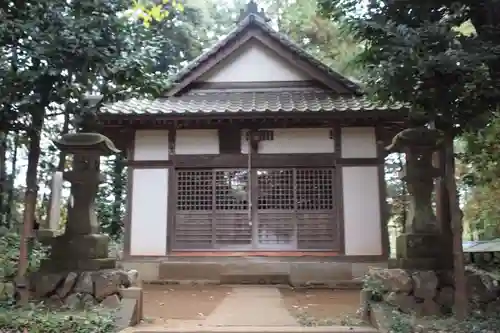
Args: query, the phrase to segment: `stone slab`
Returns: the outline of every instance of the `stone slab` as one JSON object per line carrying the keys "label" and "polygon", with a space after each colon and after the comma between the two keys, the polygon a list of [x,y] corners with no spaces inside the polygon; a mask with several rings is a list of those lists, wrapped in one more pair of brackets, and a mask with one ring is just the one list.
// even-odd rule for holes
{"label": "stone slab", "polygon": [[125,299],[131,299],[136,300],[136,308],[134,322],[139,323],[144,317],[143,312],[143,291],[142,287],[131,287],[127,288],[121,288],[120,290],[120,294],[122,298],[122,300]]}
{"label": "stone slab", "polygon": [[227,327],[182,327],[168,328],[157,326],[152,327],[142,328],[130,328],[121,332],[126,333],[205,333],[378,333],[377,329],[370,327],[333,326],[305,327],[296,327],[290,326],[286,327],[272,326],[247,326],[241,327],[237,326]]}
{"label": "stone slab", "polygon": [[278,274],[256,273],[254,274],[221,274],[220,279],[220,284],[260,284],[283,285],[281,284],[287,285],[290,283],[288,274],[284,274],[280,275]]}
{"label": "stone slab", "polygon": [[[187,257],[166,257],[162,260],[135,259],[125,260],[121,262],[124,268],[137,270],[141,279],[148,283],[203,283],[212,284],[216,283],[229,284],[291,284],[298,287],[303,285],[332,286],[340,284],[349,285],[348,281],[359,282],[368,271],[369,267],[387,267],[387,262],[377,261],[372,262],[340,261],[334,261],[335,258],[310,258],[286,257],[280,258],[268,257],[243,257],[239,258],[227,257],[193,258]],[[358,288],[356,282],[353,287]]]}
{"label": "stone slab", "polygon": [[[223,268],[222,264],[214,263],[209,263],[171,262],[159,264],[158,278],[161,280],[195,280],[199,279],[204,280],[220,280],[220,276]],[[141,272],[139,276],[142,276]]]}
{"label": "stone slab", "polygon": [[311,285],[318,284],[325,284],[327,285],[336,281],[344,281],[353,280],[352,271],[350,263],[344,263],[340,262],[336,263],[290,263],[290,281],[293,286]]}
{"label": "stone slab", "polygon": [[285,308],[281,294],[277,288],[273,287],[260,287],[235,287],[230,295],[227,296],[222,302],[205,320],[204,325],[209,326],[299,326],[296,320]]}
{"label": "stone slab", "polygon": [[160,273],[159,275],[160,262],[156,261],[136,261],[129,260],[125,261],[121,261],[119,264],[126,270],[136,269],[139,273],[139,277],[142,282],[148,282],[155,281],[159,280]]}
{"label": "stone slab", "polygon": [[290,264],[287,262],[272,262],[266,261],[249,260],[246,262],[230,262],[226,264],[221,265],[222,270],[222,274],[227,275],[274,275],[278,276],[283,275],[289,275],[290,271]]}
{"label": "stone slab", "polygon": [[136,321],[137,301],[134,299],[126,299],[122,299],[120,307],[116,313],[116,319],[115,324],[118,329],[122,329],[139,324]]}

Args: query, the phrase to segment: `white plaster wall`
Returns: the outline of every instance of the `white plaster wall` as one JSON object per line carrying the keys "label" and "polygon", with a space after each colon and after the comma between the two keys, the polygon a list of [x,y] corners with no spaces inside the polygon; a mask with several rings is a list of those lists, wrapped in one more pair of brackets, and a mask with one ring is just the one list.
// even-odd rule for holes
{"label": "white plaster wall", "polygon": [[175,149],[175,153],[179,155],[200,154],[219,154],[219,146],[218,131],[210,129],[208,130],[187,130],[177,130],[176,135]]}
{"label": "white plaster wall", "polygon": [[365,166],[361,167],[342,167],[343,187],[345,251],[347,255],[382,255],[382,236],[381,221],[380,200],[379,183],[377,166]]}
{"label": "white plaster wall", "polygon": [[167,249],[167,212],[168,190],[168,169],[153,169],[137,169],[133,170],[133,174],[130,235],[130,255],[153,256],[162,256],[166,255]]}
{"label": "white plaster wall", "polygon": [[156,160],[168,160],[169,155],[168,144],[168,130],[138,130],[135,132],[134,149],[134,160]]}
{"label": "white plaster wall", "polygon": [[257,41],[249,41],[242,45],[236,54],[225,60],[220,64],[204,75],[197,81],[202,82],[251,82],[274,81],[298,81],[311,79],[308,75],[291,65],[285,60],[280,58],[276,53]]}
{"label": "white plaster wall", "polygon": [[[261,141],[259,144],[259,153],[264,154],[276,154],[281,153],[285,154],[290,153],[330,153],[334,152],[334,140],[329,138],[330,130],[329,128],[291,128],[289,129],[270,129],[274,131],[274,139],[270,141]],[[246,139],[246,130],[242,131],[241,148],[242,153],[247,154],[248,152],[248,143]]]}
{"label": "white plaster wall", "polygon": [[341,135],[342,157],[345,158],[373,158],[377,157],[377,147],[375,131],[375,127],[345,127],[341,129]]}

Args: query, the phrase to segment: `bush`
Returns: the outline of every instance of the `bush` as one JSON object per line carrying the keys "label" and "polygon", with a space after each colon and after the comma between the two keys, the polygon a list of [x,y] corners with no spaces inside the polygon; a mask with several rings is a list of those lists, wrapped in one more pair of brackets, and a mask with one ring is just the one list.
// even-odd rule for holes
{"label": "bush", "polygon": [[102,309],[94,311],[88,311],[79,313],[67,311],[55,311],[47,308],[41,305],[32,305],[27,309],[8,306],[0,306],[0,332],[5,333],[23,332],[36,333],[107,333],[115,331],[114,318],[113,313]]}
{"label": "bush", "polygon": [[[20,236],[15,230],[2,229],[0,232],[0,281],[11,281],[16,276],[18,267],[20,243]],[[32,272],[37,270],[40,264],[41,259],[45,258],[47,254],[48,248],[43,246],[35,240],[32,240],[32,243],[29,260],[28,272]]]}

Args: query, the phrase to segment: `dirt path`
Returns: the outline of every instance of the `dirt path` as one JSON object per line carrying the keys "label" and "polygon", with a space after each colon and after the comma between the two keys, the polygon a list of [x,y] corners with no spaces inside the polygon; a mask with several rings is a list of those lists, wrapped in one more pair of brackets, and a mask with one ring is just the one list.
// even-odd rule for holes
{"label": "dirt path", "polygon": [[[283,309],[278,311],[288,312],[300,325],[307,326],[342,325],[358,325],[355,314],[359,304],[359,291],[327,290],[294,290],[290,288],[254,287],[255,295],[249,295],[253,288],[247,286],[187,285],[145,285],[144,304],[145,325],[164,325],[169,327],[217,325],[225,325],[226,320],[229,326],[234,322],[239,322],[253,313],[256,319],[276,311],[266,311],[259,308],[267,305]],[[222,314],[225,308],[230,313],[234,308],[242,310],[243,316],[238,316],[234,313],[226,316]],[[275,289],[276,293],[266,293],[264,289]],[[242,298],[237,295],[248,295],[248,300]],[[265,322],[265,317],[261,320],[258,321]],[[273,301],[269,298],[273,295]]]}
{"label": "dirt path", "polygon": [[231,291],[231,287],[216,286],[212,285],[202,286],[164,285],[144,285],[144,315],[148,323],[155,324],[160,324],[164,323],[168,320],[202,320],[209,315],[222,301]]}
{"label": "dirt path", "polygon": [[280,290],[283,295],[285,305],[289,312],[293,314],[302,326],[347,325],[360,325],[361,323],[356,314],[359,307],[359,291],[353,290],[337,290],[315,289],[301,289],[295,290],[293,289],[283,288]]}

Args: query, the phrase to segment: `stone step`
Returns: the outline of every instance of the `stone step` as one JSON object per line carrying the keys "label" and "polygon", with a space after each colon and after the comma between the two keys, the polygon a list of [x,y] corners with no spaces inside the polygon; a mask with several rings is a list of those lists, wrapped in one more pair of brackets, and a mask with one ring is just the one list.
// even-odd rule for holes
{"label": "stone step", "polygon": [[335,262],[333,258],[290,258],[286,257],[280,258],[244,257],[209,257],[205,258],[179,257],[176,256],[151,260],[126,260],[119,263],[126,269],[136,269],[143,282],[150,282],[164,284],[192,283],[207,284],[289,284],[295,287],[306,287],[348,289],[359,289],[361,280],[371,267],[387,267],[387,262],[352,262],[340,260]]}
{"label": "stone step", "polygon": [[126,333],[376,333],[379,331],[372,327],[335,326],[302,327],[298,326],[226,326],[220,327],[202,326],[200,327],[178,328],[152,327],[131,329],[132,328],[127,329]]}
{"label": "stone step", "polygon": [[227,260],[217,261],[165,261],[160,263],[158,269],[158,278],[153,280],[157,282],[162,281],[166,283],[199,282],[198,281],[223,284],[290,285],[297,287],[310,287],[346,289],[359,289],[360,285],[359,279],[363,276],[369,265],[364,265],[362,269],[354,270],[356,264],[345,262],[311,262],[269,261],[253,259],[249,260]]}

